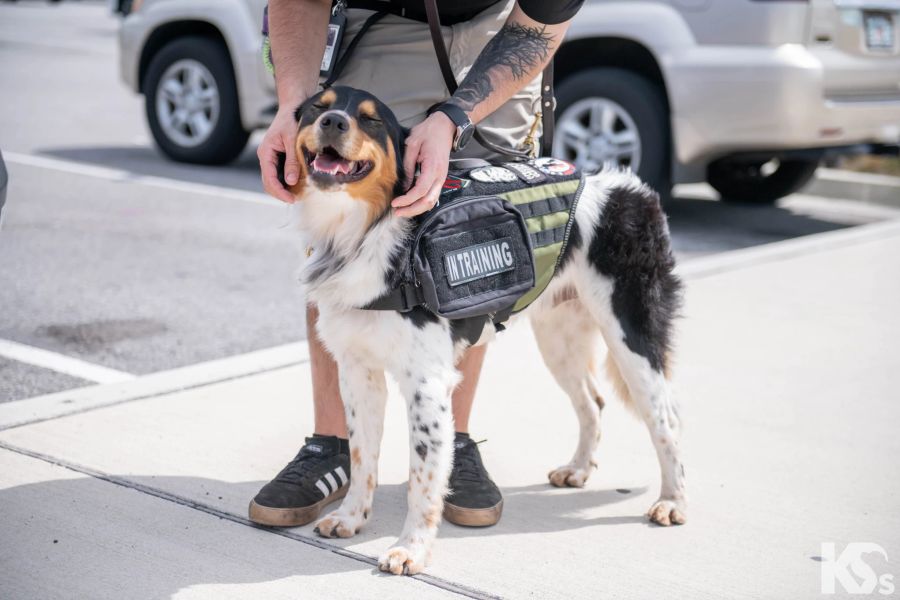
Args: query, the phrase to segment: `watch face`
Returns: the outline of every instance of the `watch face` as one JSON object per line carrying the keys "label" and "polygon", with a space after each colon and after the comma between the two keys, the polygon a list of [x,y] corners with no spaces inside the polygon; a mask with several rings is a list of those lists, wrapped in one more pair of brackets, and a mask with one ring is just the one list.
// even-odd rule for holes
{"label": "watch face", "polygon": [[456,143],[457,149],[462,149],[469,141],[472,137],[474,133],[474,127],[471,126],[471,124],[467,124],[467,125],[461,128],[458,132]]}

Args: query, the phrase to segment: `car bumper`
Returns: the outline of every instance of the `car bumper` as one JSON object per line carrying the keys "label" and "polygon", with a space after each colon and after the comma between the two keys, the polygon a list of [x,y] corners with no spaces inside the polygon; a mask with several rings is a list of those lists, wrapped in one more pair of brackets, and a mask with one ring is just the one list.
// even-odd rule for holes
{"label": "car bumper", "polygon": [[119,72],[121,80],[134,92],[140,92],[139,69],[139,64],[142,48],[148,34],[148,28],[141,17],[140,13],[133,13],[121,20],[118,33],[119,51]]}
{"label": "car bumper", "polygon": [[705,166],[711,160],[731,153],[758,149],[765,150],[817,148],[865,143],[898,144],[900,137],[900,60],[886,59],[878,76],[884,79],[870,91],[852,94],[829,95],[825,88],[828,65],[801,45],[787,45],[772,49],[721,47],[711,51],[696,49],[671,59],[667,71],[674,132],[676,160],[681,166]]}

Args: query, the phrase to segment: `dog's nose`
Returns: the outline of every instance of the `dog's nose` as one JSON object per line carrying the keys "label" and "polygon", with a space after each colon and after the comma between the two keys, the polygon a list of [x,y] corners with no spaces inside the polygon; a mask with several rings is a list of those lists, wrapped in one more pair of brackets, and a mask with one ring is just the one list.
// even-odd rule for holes
{"label": "dog's nose", "polygon": [[321,129],[328,132],[341,133],[348,131],[349,127],[349,122],[346,117],[338,113],[328,113],[321,118],[320,125]]}

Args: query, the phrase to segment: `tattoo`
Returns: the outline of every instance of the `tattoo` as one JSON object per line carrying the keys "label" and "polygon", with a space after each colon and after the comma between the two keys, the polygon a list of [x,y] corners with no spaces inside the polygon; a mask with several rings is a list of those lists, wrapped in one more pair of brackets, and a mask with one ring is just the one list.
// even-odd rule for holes
{"label": "tattoo", "polygon": [[553,35],[547,33],[545,27],[533,27],[510,22],[503,26],[484,48],[450,101],[468,112],[488,97],[495,90],[490,71],[496,67],[509,69],[514,79],[519,80],[526,76],[537,66],[541,65],[550,56],[550,46],[554,39]]}

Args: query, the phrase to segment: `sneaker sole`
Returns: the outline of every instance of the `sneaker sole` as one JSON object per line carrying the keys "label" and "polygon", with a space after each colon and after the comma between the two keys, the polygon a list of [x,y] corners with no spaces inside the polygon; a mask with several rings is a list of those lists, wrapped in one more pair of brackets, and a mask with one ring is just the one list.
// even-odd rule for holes
{"label": "sneaker sole", "polygon": [[309,506],[293,508],[276,508],[263,506],[251,500],[249,507],[249,519],[257,524],[276,527],[294,527],[308,524],[318,517],[323,507],[344,497],[348,490],[349,486],[344,486],[336,492]]}
{"label": "sneaker sole", "polygon": [[446,520],[456,525],[470,527],[485,527],[494,525],[501,519],[503,504],[503,499],[499,503],[491,507],[477,509],[460,507],[447,503],[444,505],[443,515]]}

